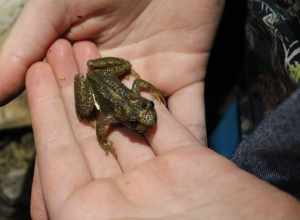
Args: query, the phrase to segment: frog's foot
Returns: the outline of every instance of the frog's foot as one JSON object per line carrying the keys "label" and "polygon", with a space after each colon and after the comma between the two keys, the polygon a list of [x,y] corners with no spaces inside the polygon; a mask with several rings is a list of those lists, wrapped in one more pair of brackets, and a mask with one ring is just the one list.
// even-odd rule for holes
{"label": "frog's foot", "polygon": [[105,140],[103,141],[101,141],[100,144],[101,148],[104,150],[106,155],[107,155],[107,157],[110,152],[116,159],[117,157],[117,155],[115,150],[111,141]]}
{"label": "frog's foot", "polygon": [[147,91],[151,94],[154,99],[165,105],[166,105],[166,101],[161,91],[155,87],[150,83],[144,80],[137,78],[133,83],[132,87],[132,91],[137,94],[140,95],[141,90]]}
{"label": "frog's foot", "polygon": [[140,79],[141,77],[140,76],[135,70],[131,69],[131,71],[129,75],[135,78],[136,79]]}
{"label": "frog's foot", "polygon": [[165,97],[162,95],[161,91],[156,89],[155,91],[150,92],[154,99],[158,101],[160,103],[161,103],[166,106],[167,105]]}
{"label": "frog's foot", "polygon": [[99,114],[96,121],[96,133],[98,141],[103,150],[104,150],[107,156],[110,151],[116,158],[116,154],[111,142],[107,140],[107,137],[109,133],[110,128],[112,123],[114,123],[114,118],[111,116],[104,116],[101,114]]}
{"label": "frog's foot", "polygon": [[89,121],[89,126],[90,126],[95,129],[96,129],[96,121],[91,121],[90,123]]}
{"label": "frog's foot", "polygon": [[132,77],[135,79],[140,79],[141,78],[139,74],[135,71],[132,69],[131,69],[130,73],[124,76],[125,81],[126,80],[129,80],[131,76]]}

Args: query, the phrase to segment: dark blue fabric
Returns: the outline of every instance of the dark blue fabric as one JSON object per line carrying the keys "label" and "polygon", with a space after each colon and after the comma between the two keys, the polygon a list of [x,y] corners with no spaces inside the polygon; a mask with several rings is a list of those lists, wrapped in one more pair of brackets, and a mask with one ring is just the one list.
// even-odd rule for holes
{"label": "dark blue fabric", "polygon": [[232,160],[240,167],[246,170],[288,192],[300,199],[300,89],[297,89],[294,93],[275,110],[265,117],[265,118],[251,135],[243,140],[238,147]]}
{"label": "dark blue fabric", "polygon": [[212,133],[208,139],[209,146],[217,152],[222,155],[228,158],[232,157],[240,141],[239,122],[238,110],[237,103],[234,101],[229,105],[227,110],[224,114],[215,130]]}

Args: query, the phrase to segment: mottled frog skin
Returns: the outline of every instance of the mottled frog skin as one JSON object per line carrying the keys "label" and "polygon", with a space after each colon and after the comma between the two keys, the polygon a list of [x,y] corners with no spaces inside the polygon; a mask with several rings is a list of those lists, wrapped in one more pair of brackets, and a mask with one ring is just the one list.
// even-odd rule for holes
{"label": "mottled frog skin", "polygon": [[[135,132],[142,135],[150,128],[156,124],[157,117],[153,102],[145,98],[140,95],[141,90],[147,90],[156,98],[164,103],[164,99],[160,92],[152,85],[150,83],[139,78],[137,74],[132,70],[131,65],[128,61],[120,58],[112,57],[105,57],[88,61],[88,72],[85,76],[78,74],[75,76],[74,89],[76,111],[79,119],[89,121],[96,118],[96,133],[99,143],[106,153],[114,152],[111,142],[107,141],[107,138],[111,125],[118,123],[123,125]],[[128,74],[134,75],[136,78],[133,83],[131,89],[127,88],[120,80],[120,78]]]}

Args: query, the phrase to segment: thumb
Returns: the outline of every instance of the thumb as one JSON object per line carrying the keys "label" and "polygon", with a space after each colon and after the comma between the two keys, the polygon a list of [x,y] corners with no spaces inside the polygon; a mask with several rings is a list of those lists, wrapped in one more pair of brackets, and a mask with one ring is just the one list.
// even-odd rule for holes
{"label": "thumb", "polygon": [[25,73],[31,64],[43,58],[46,51],[52,42],[68,28],[69,24],[67,23],[68,19],[66,13],[67,10],[65,1],[41,0],[31,0],[26,5],[13,28],[6,41],[1,48],[0,57],[0,106],[8,102],[24,88]]}

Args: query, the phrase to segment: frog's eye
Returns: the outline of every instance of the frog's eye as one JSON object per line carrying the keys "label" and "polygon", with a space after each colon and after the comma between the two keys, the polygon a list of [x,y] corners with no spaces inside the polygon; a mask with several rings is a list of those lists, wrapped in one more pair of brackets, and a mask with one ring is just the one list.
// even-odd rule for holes
{"label": "frog's eye", "polygon": [[151,100],[149,103],[149,108],[154,108],[154,104]]}
{"label": "frog's eye", "polygon": [[145,109],[152,109],[154,107],[154,103],[151,101],[146,101],[148,102],[143,102],[142,104],[142,108]]}
{"label": "frog's eye", "polygon": [[141,107],[144,109],[147,108],[148,105],[147,102],[143,102]]}

